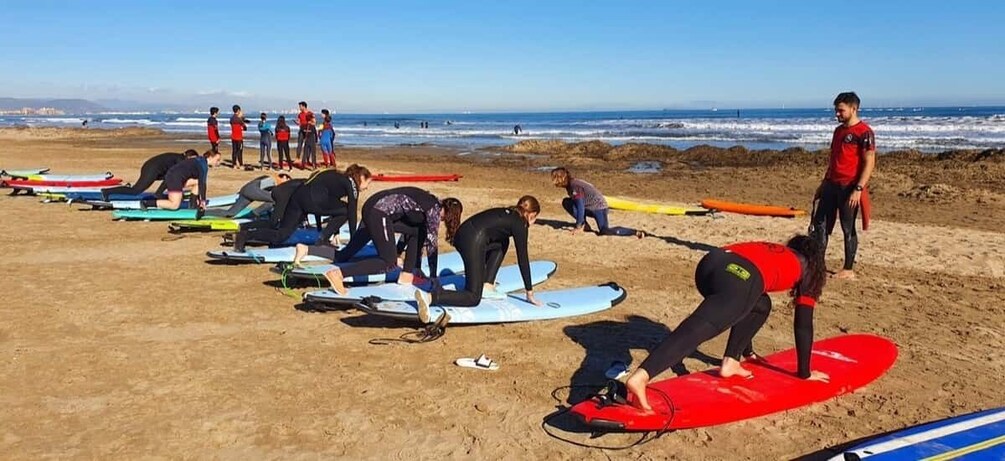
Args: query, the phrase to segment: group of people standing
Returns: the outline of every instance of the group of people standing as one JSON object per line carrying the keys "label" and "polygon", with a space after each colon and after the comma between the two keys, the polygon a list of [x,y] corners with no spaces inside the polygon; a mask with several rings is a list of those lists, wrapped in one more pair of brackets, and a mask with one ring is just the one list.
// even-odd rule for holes
{"label": "group of people standing", "polygon": [[[324,274],[335,292],[346,296],[345,278],[360,275],[395,273],[399,284],[433,283],[430,291],[415,290],[420,320],[429,323],[429,305],[476,307],[482,299],[504,296],[495,290],[494,280],[512,240],[529,304],[540,305],[533,295],[528,250],[528,231],[542,209],[534,195],[521,196],[513,206],[489,208],[462,221],[463,203],[455,198],[440,198],[418,187],[399,187],[376,192],[360,205],[359,197],[370,185],[372,174],[368,168],[354,164],[343,171],[335,169],[330,116],[325,110],[321,136],[316,134],[313,114],[300,102],[298,149],[301,161],[316,165],[313,147],[320,139],[324,163],[332,167],[315,172],[305,179],[292,179],[287,175],[258,177],[241,190],[241,207],[256,201],[267,202],[269,217],[241,227],[235,238],[235,250],[242,251],[249,240],[280,245],[312,214],[322,231],[315,245],[297,245],[294,266],[307,255],[321,256],[341,264]],[[828,278],[824,257],[829,235],[839,221],[844,235],[844,264],[834,278],[852,279],[857,246],[856,221],[861,211],[864,228],[869,220],[868,184],[875,166],[875,134],[858,116],[860,101],[855,93],[840,93],[834,101],[835,115],[840,124],[833,133],[828,168],[816,192],[808,235],[796,235],[784,243],[740,242],[713,249],[699,261],[695,273],[696,287],[704,299],[625,380],[630,401],[642,411],[651,411],[646,389],[650,380],[695,351],[698,346],[729,329],[729,336],[719,374],[724,378],[753,376],[743,365],[742,360],[760,360],[751,341],[766,321],[773,307],[768,293],[789,292],[795,306],[793,328],[798,360],[797,377],[826,382],[830,377],[811,368],[814,309]],[[162,178],[158,193],[166,192],[168,198],[145,200],[146,205],[177,209],[186,190],[191,190],[200,210],[205,209],[206,171],[220,160],[215,119],[218,109],[212,108],[209,123],[211,149],[201,155],[191,149],[183,154],[165,153],[147,160],[134,186],[105,189],[104,194],[140,193]],[[551,171],[552,184],[567,191],[561,206],[575,221],[572,234],[594,231],[597,235],[646,237],[644,232],[610,225],[606,199],[595,186],[574,176],[562,166]],[[445,240],[456,248],[464,262],[465,288],[452,291],[436,284],[440,228],[444,228]],[[232,123],[235,165],[240,167],[244,120],[239,106],[234,106]],[[281,116],[274,130],[280,153],[280,164],[289,163],[289,128]],[[332,245],[331,238],[347,223],[352,237],[345,246]],[[360,251],[371,242],[377,251],[373,257],[356,259]],[[263,112],[259,129],[274,133]],[[428,273],[419,264],[425,253]],[[589,228],[587,217],[596,221],[596,229]]]}
{"label": "group of people standing", "polygon": [[[263,169],[270,170],[274,169],[291,171],[294,166],[305,169],[315,170],[320,167],[336,167],[336,161],[334,147],[335,134],[331,112],[327,109],[323,109],[320,127],[314,113],[308,109],[308,103],[302,100],[298,104],[296,162],[291,157],[290,144],[291,136],[291,129],[284,115],[278,117],[274,126],[268,120],[268,115],[263,111],[259,116],[258,129],[260,136],[260,153],[259,166]],[[230,165],[235,169],[245,168],[243,154],[244,136],[250,122],[244,115],[240,105],[233,105],[232,110],[233,114],[230,119],[232,152]],[[219,152],[220,134],[218,117],[221,110],[217,107],[211,107],[207,125],[207,135],[213,152]],[[278,158],[274,161],[272,157],[272,142],[276,142]],[[320,146],[322,157],[321,163],[317,158],[317,151]]]}

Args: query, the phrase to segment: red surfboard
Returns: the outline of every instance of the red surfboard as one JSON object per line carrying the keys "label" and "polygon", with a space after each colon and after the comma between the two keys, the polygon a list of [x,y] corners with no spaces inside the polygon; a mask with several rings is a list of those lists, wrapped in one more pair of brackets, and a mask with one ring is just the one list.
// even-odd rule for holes
{"label": "red surfboard", "polygon": [[[864,334],[855,334],[834,337],[814,343],[811,368],[830,375],[830,383],[803,380],[795,376],[798,362],[794,348],[764,357],[764,361],[746,361],[743,365],[755,375],[751,379],[718,377],[718,368],[672,378],[650,384],[647,396],[654,412],[644,413],[633,405],[611,404],[603,407],[595,396],[574,406],[569,410],[589,426],[609,430],[636,431],[653,431],[705,427],[739,421],[797,408],[849,393],[868,384],[883,375],[894,363],[898,353],[896,345],[886,338]],[[666,399],[672,401],[672,410]]]}
{"label": "red surfboard", "polygon": [[373,181],[394,182],[430,182],[453,181],[458,181],[462,176],[457,174],[437,175],[387,175],[379,174],[372,177]]}
{"label": "red surfboard", "polygon": [[122,183],[122,179],[116,178],[93,181],[57,181],[35,180],[15,180],[7,181],[8,186],[20,188],[45,187],[94,187],[115,186]]}

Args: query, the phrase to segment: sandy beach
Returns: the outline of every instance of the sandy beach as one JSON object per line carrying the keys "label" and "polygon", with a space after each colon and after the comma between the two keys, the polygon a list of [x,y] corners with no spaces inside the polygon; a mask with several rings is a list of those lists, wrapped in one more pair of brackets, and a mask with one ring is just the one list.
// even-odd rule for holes
{"label": "sandy beach", "polygon": [[[629,298],[613,309],[591,316],[522,324],[450,327],[443,339],[425,344],[371,345],[370,339],[399,337],[417,325],[371,317],[354,310],[317,313],[297,309],[297,301],[276,291],[278,277],[264,265],[208,265],[204,253],[221,245],[218,233],[169,237],[166,223],[114,222],[109,213],[60,204],[41,204],[37,198],[0,196],[0,241],[5,263],[0,270],[0,451],[4,459],[643,459],[822,459],[828,447],[918,423],[1005,405],[1001,382],[1005,374],[1005,306],[1001,303],[1005,277],[1005,151],[880,155],[872,182],[874,209],[872,229],[860,235],[859,280],[830,282],[815,314],[817,339],[850,332],[885,335],[900,346],[900,357],[890,372],[862,390],[822,404],[734,424],[670,433],[648,444],[618,452],[581,448],[550,438],[540,427],[543,418],[580,396],[557,387],[603,383],[603,371],[613,359],[638,363],[701,299],[693,285],[693,271],[705,248],[745,240],[783,240],[807,228],[808,218],[781,219],[722,214],[717,217],[677,217],[613,211],[612,224],[645,229],[652,237],[643,239],[570,235],[571,220],[559,205],[565,191],[552,187],[544,167],[564,165],[608,195],[648,201],[694,205],[704,197],[807,208],[826,166],[826,156],[795,149],[779,152],[695,148],[684,151],[640,145],[525,143],[514,147],[466,153],[431,146],[337,150],[339,165],[363,163],[376,173],[460,173],[461,182],[422,185],[437,195],[461,198],[467,216],[490,207],[511,205],[522,194],[536,195],[544,206],[539,225],[531,228],[531,258],[557,261],[559,271],[540,290],[615,282],[627,289]],[[111,172],[131,182],[145,159],[160,152],[207,148],[206,142],[189,146],[153,130],[0,129],[0,168],[49,166],[55,174]],[[793,347],[791,306],[777,295],[774,312],[754,342],[765,353]],[[210,172],[209,196],[232,193],[259,173],[221,169]],[[457,368],[453,360],[485,353],[502,364],[496,373]],[[588,433],[564,433],[567,438],[604,446],[629,445],[638,435],[613,434],[590,440]],[[664,171],[650,175],[627,173],[626,168],[641,160],[659,161]],[[837,230],[829,248],[829,266],[840,265],[841,237]],[[724,335],[700,347],[710,357],[722,356]],[[683,364],[692,372],[715,365],[689,357]],[[247,150],[244,159],[257,160],[257,151]]]}

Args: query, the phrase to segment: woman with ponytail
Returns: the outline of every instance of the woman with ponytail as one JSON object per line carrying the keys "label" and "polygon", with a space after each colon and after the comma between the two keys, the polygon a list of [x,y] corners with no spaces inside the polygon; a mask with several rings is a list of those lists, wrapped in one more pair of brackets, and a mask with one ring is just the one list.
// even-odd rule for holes
{"label": "woman with ponytail", "polygon": [[514,242],[519,267],[526,291],[527,301],[535,305],[541,305],[533,296],[529,259],[527,247],[529,226],[535,222],[540,211],[540,204],[536,198],[528,195],[520,198],[516,206],[505,208],[492,208],[474,215],[463,223],[459,228],[453,244],[460,253],[464,263],[465,289],[457,291],[445,290],[437,285],[430,294],[417,289],[415,296],[419,309],[419,318],[424,324],[429,322],[429,305],[434,304],[445,306],[470,307],[478,305],[482,298],[502,298],[506,295],[495,290],[495,279],[502,262],[509,248],[510,238]]}
{"label": "woman with ponytail", "polygon": [[729,329],[730,333],[719,373],[722,378],[737,377],[750,379],[753,374],[740,363],[741,356],[754,360],[760,359],[753,351],[752,340],[766,320],[771,310],[771,302],[766,293],[789,291],[795,304],[794,331],[799,378],[826,382],[830,378],[824,373],[810,369],[813,337],[813,312],[826,280],[823,250],[818,242],[804,235],[796,235],[784,245],[764,242],[737,243],[711,251],[698,264],[695,275],[696,286],[704,299],[694,312],[680,323],[673,331],[640,365],[627,379],[626,384],[631,402],[643,411],[652,411],[646,396],[646,389],[651,379],[671,367],[696,350],[698,346]]}
{"label": "woman with ponytail", "polygon": [[[425,249],[431,276],[435,277],[437,273],[439,230],[442,221],[445,228],[445,239],[452,243],[460,221],[463,210],[461,202],[454,198],[439,199],[425,190],[413,187],[399,187],[385,190],[372,195],[361,208],[361,226],[352,236],[348,245],[336,254],[335,262],[346,263],[368,243],[372,241],[377,251],[376,257],[349,264],[344,264],[325,273],[334,291],[341,295],[349,294],[343,282],[344,277],[385,273],[397,269],[401,270],[398,280],[399,284],[412,284],[417,276],[423,278],[420,268],[421,248]],[[395,233],[402,234],[406,241],[404,262],[399,262]]]}

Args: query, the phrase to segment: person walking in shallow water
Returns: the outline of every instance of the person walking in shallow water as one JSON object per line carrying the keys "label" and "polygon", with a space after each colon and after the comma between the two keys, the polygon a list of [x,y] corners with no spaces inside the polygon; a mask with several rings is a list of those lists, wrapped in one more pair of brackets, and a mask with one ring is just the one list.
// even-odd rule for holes
{"label": "person walking in shallow water", "polygon": [[517,136],[523,131],[522,128],[519,124],[518,124],[514,126],[513,131],[514,135]]}
{"label": "person walking in shallow water", "polygon": [[858,244],[858,239],[855,224],[858,213],[862,210],[863,230],[868,228],[870,209],[869,193],[867,187],[875,165],[876,150],[874,133],[868,125],[859,119],[860,98],[853,92],[846,92],[838,95],[834,101],[835,115],[840,124],[835,130],[832,137],[829,165],[824,177],[817,189],[814,198],[816,205],[811,224],[811,234],[825,250],[835,223],[839,220],[844,237],[844,266],[833,277],[841,279],[852,279],[856,277],[853,270]]}

